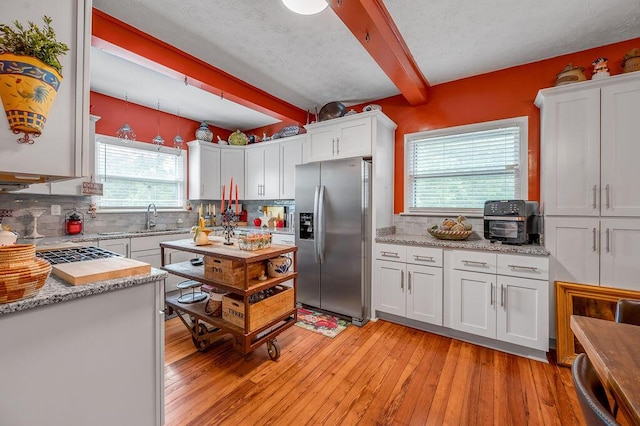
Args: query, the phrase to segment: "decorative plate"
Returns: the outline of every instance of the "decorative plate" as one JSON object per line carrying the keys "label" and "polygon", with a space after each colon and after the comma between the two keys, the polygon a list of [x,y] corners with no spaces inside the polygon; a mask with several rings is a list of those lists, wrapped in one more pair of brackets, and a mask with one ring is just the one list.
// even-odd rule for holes
{"label": "decorative plate", "polygon": [[448,231],[437,229],[433,229],[428,229],[429,234],[438,239],[443,240],[463,240],[469,237],[473,232],[473,230],[463,231]]}
{"label": "decorative plate", "polygon": [[278,132],[276,133],[281,137],[288,137],[298,135],[300,131],[300,127],[295,125],[293,126],[289,126],[285,127]]}
{"label": "decorative plate", "polygon": [[243,133],[238,130],[237,130],[231,134],[228,139],[230,145],[247,145],[248,143],[248,137]]}

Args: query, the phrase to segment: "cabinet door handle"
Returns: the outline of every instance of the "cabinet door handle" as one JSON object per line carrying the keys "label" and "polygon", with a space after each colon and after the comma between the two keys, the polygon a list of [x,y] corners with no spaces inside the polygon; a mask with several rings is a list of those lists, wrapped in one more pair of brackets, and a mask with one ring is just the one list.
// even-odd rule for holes
{"label": "cabinet door handle", "polygon": [[597,185],[594,185],[593,188],[593,209],[596,209],[597,207]]}
{"label": "cabinet door handle", "polygon": [[597,250],[597,232],[595,226],[593,229],[593,247],[592,247],[594,252],[598,251]]}
{"label": "cabinet door handle", "polygon": [[426,256],[414,255],[415,262],[416,261],[421,261],[434,262],[434,257],[430,256]]}
{"label": "cabinet door handle", "polygon": [[125,253],[126,257],[130,257],[129,244],[130,243],[125,243]]}
{"label": "cabinet door handle", "polygon": [[606,201],[606,208],[609,209],[610,207],[610,186],[608,183],[605,187]]}
{"label": "cabinet door handle", "polygon": [[608,228],[606,228],[606,252],[609,253],[610,251],[610,229]]}
{"label": "cabinet door handle", "polygon": [[490,302],[491,306],[494,306],[494,285],[492,282],[490,285]]}
{"label": "cabinet door handle", "polygon": [[340,142],[339,138],[336,138],[336,155],[339,155],[339,142]]}
{"label": "cabinet door handle", "polygon": [[335,156],[335,138],[332,138],[332,155]]}
{"label": "cabinet door handle", "polygon": [[475,265],[485,267],[487,266],[487,263],[485,262],[474,261],[468,260],[462,260],[462,262],[466,265]]}
{"label": "cabinet door handle", "polygon": [[501,284],[501,307],[504,307],[505,305],[505,292],[504,285]]}
{"label": "cabinet door handle", "polygon": [[404,272],[402,269],[401,274],[401,290],[405,291],[404,290]]}
{"label": "cabinet door handle", "polygon": [[382,257],[388,257],[395,258],[399,258],[399,254],[398,253],[382,251],[381,254]]}
{"label": "cabinet door handle", "polygon": [[509,264],[508,267],[514,269],[523,269],[533,271],[537,271],[538,269],[537,267],[525,266],[515,265]]}
{"label": "cabinet door handle", "polygon": [[408,290],[411,295],[411,272],[408,272]]}

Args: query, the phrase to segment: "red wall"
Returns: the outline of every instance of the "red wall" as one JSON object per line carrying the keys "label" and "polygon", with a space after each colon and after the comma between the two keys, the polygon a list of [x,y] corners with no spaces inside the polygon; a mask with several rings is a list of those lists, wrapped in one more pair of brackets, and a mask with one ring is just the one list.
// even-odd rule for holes
{"label": "red wall", "polygon": [[[438,85],[431,87],[429,103],[412,108],[400,95],[374,102],[383,107],[383,112],[398,124],[395,139],[395,186],[394,213],[402,212],[404,207],[404,134],[447,127],[520,116],[529,116],[528,162],[529,172],[529,200],[540,200],[540,116],[538,108],[533,103],[539,89],[554,86],[556,75],[570,62],[577,66],[584,67],[587,78],[591,77],[591,64],[594,59],[603,56],[609,58],[609,67],[612,75],[622,73],[622,56],[632,48],[640,47],[640,38],[631,40],[511,68]],[[359,107],[349,107],[361,111]]]}
{"label": "red wall", "polygon": [[[137,141],[151,143],[152,139],[158,134],[158,111],[129,102],[125,109],[125,102],[111,97],[94,92],[90,92],[90,102],[91,114],[102,117],[96,124],[96,133],[114,136],[119,128],[126,122],[130,125],[135,133]],[[173,139],[178,132],[178,126],[185,143],[195,139],[195,130],[200,126],[199,122],[181,117],[178,124],[178,116],[160,112],[160,134],[165,140],[165,146],[173,147]],[[231,132],[227,130],[213,126],[208,126],[214,132],[214,141],[219,134],[222,139],[227,139]]]}

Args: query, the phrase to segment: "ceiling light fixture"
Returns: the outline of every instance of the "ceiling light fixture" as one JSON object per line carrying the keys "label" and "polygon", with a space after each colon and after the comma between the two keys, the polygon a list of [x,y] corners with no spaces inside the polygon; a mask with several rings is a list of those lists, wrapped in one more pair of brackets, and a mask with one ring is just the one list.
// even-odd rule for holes
{"label": "ceiling light fixture", "polygon": [[282,0],[283,4],[289,9],[294,12],[298,14],[306,15],[310,15],[318,13],[324,10],[328,5],[327,0]]}
{"label": "ceiling light fixture", "polygon": [[165,145],[164,144],[164,140],[160,135],[160,103],[158,99],[157,107],[157,111],[158,115],[157,116],[157,124],[158,132],[157,136],[154,137],[152,141],[153,143],[154,144],[158,146],[158,151],[160,151],[161,146]]}
{"label": "ceiling light fixture", "polygon": [[[120,142],[127,143],[131,141],[136,141],[136,135],[130,126],[126,122],[117,130],[116,135]],[[125,93],[125,117],[128,117],[128,97]]]}

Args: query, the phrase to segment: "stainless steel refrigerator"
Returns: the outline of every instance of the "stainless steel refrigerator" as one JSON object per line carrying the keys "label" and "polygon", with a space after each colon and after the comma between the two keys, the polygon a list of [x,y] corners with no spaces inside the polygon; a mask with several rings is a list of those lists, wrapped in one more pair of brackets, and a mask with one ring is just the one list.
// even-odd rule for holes
{"label": "stainless steel refrigerator", "polygon": [[362,326],[369,318],[371,268],[371,162],[362,158],[346,159],[312,163],[296,166],[295,208],[296,212],[296,245],[298,249],[298,280],[297,303],[316,308],[351,318],[354,324]]}

